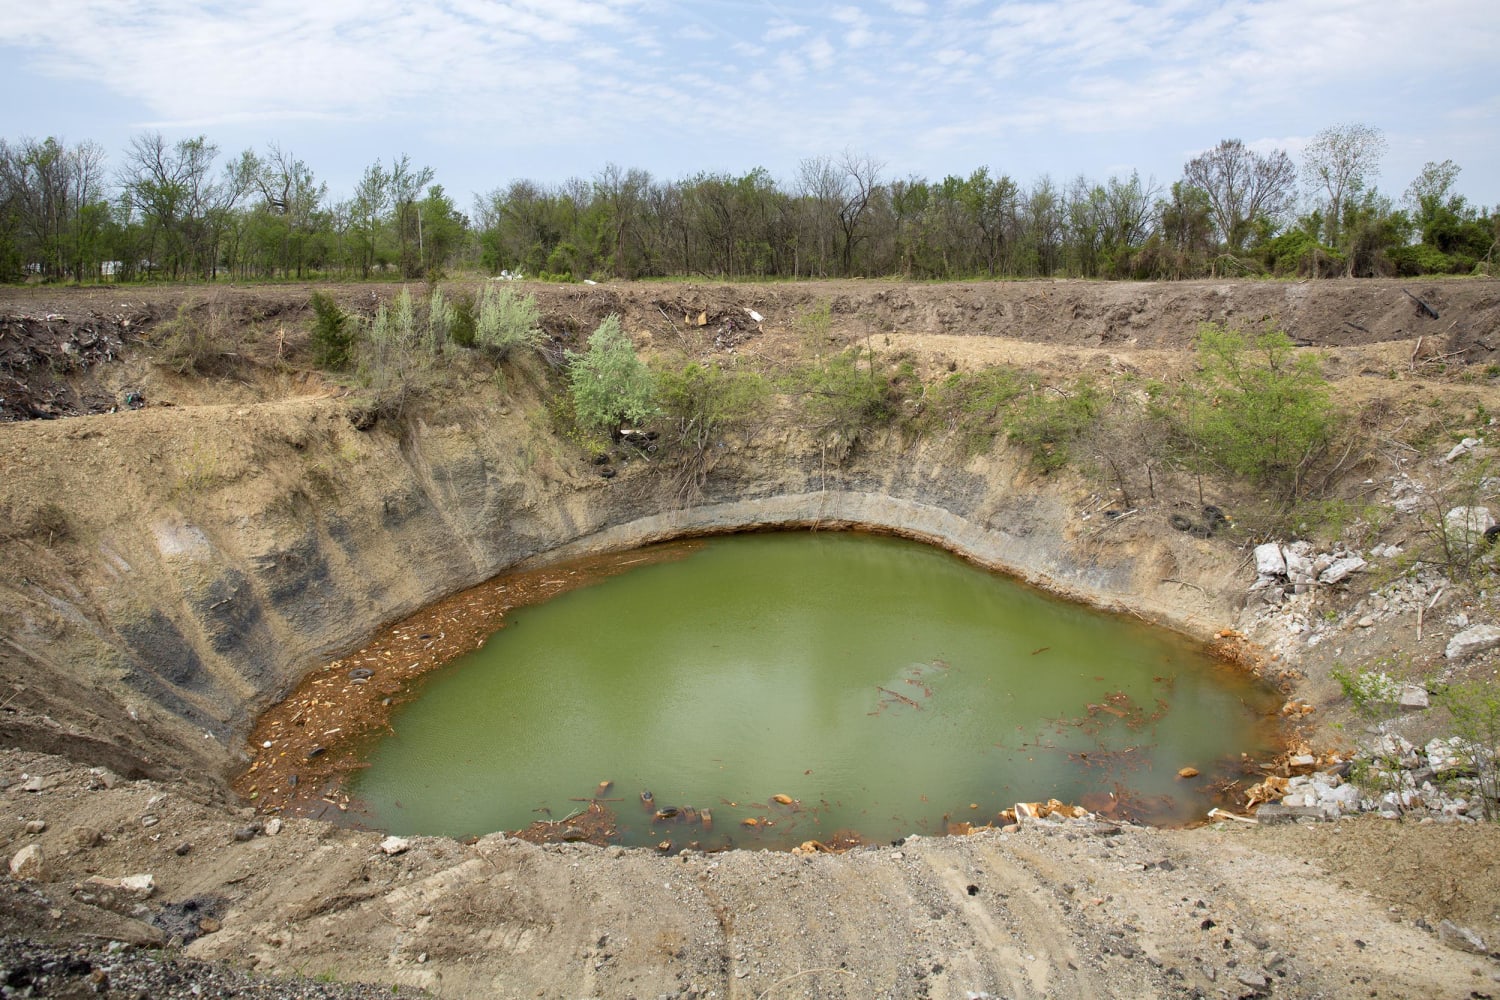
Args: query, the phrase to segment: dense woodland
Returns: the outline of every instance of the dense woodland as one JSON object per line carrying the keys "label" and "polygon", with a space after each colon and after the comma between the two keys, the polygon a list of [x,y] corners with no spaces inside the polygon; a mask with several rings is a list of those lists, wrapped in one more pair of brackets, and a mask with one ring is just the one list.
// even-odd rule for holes
{"label": "dense woodland", "polygon": [[793,179],[777,179],[759,167],[739,176],[705,172],[669,182],[609,163],[593,176],[552,185],[521,179],[476,197],[466,214],[429,169],[405,156],[368,166],[353,193],[335,198],[309,165],[275,144],[227,158],[205,137],[170,142],[158,133],[141,134],[113,162],[99,144],[48,139],[0,140],[0,281],[340,279],[504,271],[560,280],[689,276],[736,279],[880,276],[931,279],[1056,277],[1174,279],[1208,276],[1362,276],[1494,273],[1500,210],[1471,204],[1457,189],[1459,165],[1431,162],[1395,197],[1372,186],[1386,143],[1378,129],[1344,124],[1320,131],[1297,164],[1283,151],[1260,152],[1230,139],[1185,163],[1181,177],[1165,182],[1137,175],[1022,182],[987,166],[941,178],[891,177],[877,158],[852,152],[804,160]]}

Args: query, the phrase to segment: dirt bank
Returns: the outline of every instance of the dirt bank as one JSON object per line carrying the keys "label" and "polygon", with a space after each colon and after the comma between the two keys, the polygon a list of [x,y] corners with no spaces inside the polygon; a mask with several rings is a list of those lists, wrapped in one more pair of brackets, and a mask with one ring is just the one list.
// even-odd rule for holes
{"label": "dirt bank", "polygon": [[[187,945],[189,955],[426,988],[444,996],[995,996],[1106,995],[1466,996],[1491,991],[1492,963],[1438,943],[1442,919],[1497,936],[1490,829],[1347,821],[1309,834],[1299,827],[1181,831],[1045,826],[809,858],[742,853],[673,859],[576,845],[542,848],[493,837],[472,845],[424,839],[389,857],[374,837],[297,819],[270,836],[225,785],[244,764],[250,723],[312,669],[362,644],[382,625],[501,571],[693,532],[762,524],[863,523],[931,539],[1062,593],[1147,616],[1203,638],[1237,625],[1273,652],[1295,696],[1326,704],[1333,665],[1382,662],[1394,650],[1430,659],[1459,627],[1435,598],[1421,647],[1395,614],[1362,627],[1343,617],[1380,582],[1362,577],[1276,619],[1245,610],[1247,538],[1174,532],[1167,515],[1204,504],[1191,479],[1170,483],[1133,517],[1106,520],[1107,485],[1070,473],[1041,477],[1009,446],[974,455],[945,439],[873,433],[839,464],[783,408],[723,446],[701,491],[690,496],[647,455],[615,454],[606,479],[583,450],[553,433],[543,406],[546,360],[501,379],[477,358],[454,365],[441,392],[396,420],[356,429],[347,399],[305,364],[306,288],[20,291],[0,303],[26,330],[26,357],[65,349],[75,328],[119,339],[119,356],[36,378],[8,369],[58,413],[114,407],[118,412],[0,425],[0,505],[7,513],[0,587],[0,728],[8,807],[0,831],[8,857],[35,843],[44,856],[1,921],[12,931],[156,939],[142,920],[188,898],[214,897],[213,930]],[[1330,347],[1327,366],[1344,400],[1381,403],[1389,428],[1439,412],[1460,432],[1460,413],[1500,408],[1489,365],[1500,312],[1500,282],[1388,283],[1101,285],[1082,283],[928,286],[859,282],[774,286],[537,286],[553,358],[613,311],[648,352],[740,359],[773,370],[809,348],[801,315],[829,303],[828,347],[855,343],[908,358],[922,380],[1002,360],[1061,375],[1175,377],[1193,363],[1186,349],[1201,320],[1280,324],[1301,340]],[[216,310],[237,338],[203,374],[151,363],[166,348],[164,320]],[[154,895],[126,905],[78,882],[151,872]],[[1420,475],[1437,453],[1403,463],[1373,455],[1365,466],[1378,504],[1392,475]],[[1393,518],[1379,540],[1415,546],[1419,523]],[[1307,717],[1313,740],[1346,740],[1322,710]],[[334,289],[352,307],[389,290]]]}

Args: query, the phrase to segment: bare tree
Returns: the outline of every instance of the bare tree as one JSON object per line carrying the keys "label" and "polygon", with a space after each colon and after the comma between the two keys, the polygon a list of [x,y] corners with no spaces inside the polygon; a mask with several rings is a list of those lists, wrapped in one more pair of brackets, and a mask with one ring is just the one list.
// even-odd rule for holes
{"label": "bare tree", "polygon": [[810,204],[809,216],[813,232],[812,249],[816,250],[818,276],[827,276],[827,264],[833,248],[840,207],[847,196],[848,179],[828,156],[801,160],[798,175],[799,194]]}
{"label": "bare tree", "polygon": [[879,175],[885,165],[868,154],[855,154],[847,148],[841,158],[839,166],[846,178],[837,213],[843,239],[841,258],[843,276],[853,274],[853,256],[855,248],[864,235],[863,231],[871,206],[871,202],[879,187]]}
{"label": "bare tree", "polygon": [[1290,158],[1281,149],[1259,155],[1238,139],[1222,141],[1214,148],[1189,161],[1184,167],[1184,180],[1207,195],[1213,220],[1228,251],[1234,253],[1241,251],[1255,220],[1263,216],[1274,218],[1289,210],[1295,196],[1296,170]]}
{"label": "bare tree", "polygon": [[1326,244],[1336,247],[1341,246],[1343,209],[1350,199],[1364,188],[1367,177],[1376,171],[1387,147],[1386,139],[1379,128],[1359,123],[1330,126],[1320,131],[1304,151],[1303,176],[1310,185],[1321,190],[1326,197],[1324,223]]}

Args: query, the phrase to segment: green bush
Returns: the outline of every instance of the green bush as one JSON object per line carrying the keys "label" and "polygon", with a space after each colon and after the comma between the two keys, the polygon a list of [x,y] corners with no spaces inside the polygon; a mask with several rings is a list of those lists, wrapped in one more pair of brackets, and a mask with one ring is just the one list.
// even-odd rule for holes
{"label": "green bush", "polygon": [[678,446],[686,449],[680,484],[683,493],[693,493],[705,483],[711,462],[713,444],[726,433],[749,424],[761,411],[770,395],[770,386],[759,373],[726,368],[716,363],[705,364],[693,361],[678,367],[664,367],[656,372],[656,401],[660,413],[676,426]]}
{"label": "green bush", "polygon": [[466,349],[475,348],[477,341],[477,315],[474,297],[470,295],[458,295],[451,302],[452,318],[449,333],[450,340],[455,346]]}
{"label": "green bush", "polygon": [[321,292],[313,292],[310,303],[314,316],[310,338],[314,364],[321,368],[335,370],[344,368],[352,361],[356,340],[356,329],[348,314],[341,309],[331,296]]}
{"label": "green bush", "polygon": [[478,346],[491,352],[502,360],[515,348],[535,346],[542,338],[539,309],[534,296],[518,294],[510,289],[486,285],[479,296],[474,339]]}
{"label": "green bush", "polygon": [[967,452],[974,454],[986,451],[1002,428],[1000,418],[1012,402],[1028,390],[1028,381],[1024,374],[1010,367],[990,366],[975,372],[954,372],[925,393],[923,410],[917,429],[922,432],[940,426],[960,436]]}
{"label": "green bush", "polygon": [[453,307],[447,300],[440,287],[434,286],[428,298],[427,307],[427,329],[428,349],[435,353],[440,352],[450,339],[454,316]]}
{"label": "green bush", "polygon": [[1475,782],[1485,818],[1492,821],[1500,818],[1500,763],[1495,756],[1500,749],[1500,693],[1491,682],[1472,681],[1447,686],[1439,692],[1438,701],[1451,715],[1456,733],[1461,741],[1460,756],[1475,774]]}
{"label": "green bush", "polygon": [[614,433],[626,422],[641,422],[654,414],[655,383],[651,370],[640,360],[630,339],[622,330],[618,316],[609,315],[591,335],[585,352],[567,352],[569,385],[576,423],[586,431]]}
{"label": "green bush", "polygon": [[754,372],[729,369],[715,363],[688,362],[680,368],[670,367],[659,369],[655,374],[657,407],[662,414],[676,424],[680,443],[702,450],[723,430],[748,421],[758,413],[769,395],[769,387],[763,377]]}
{"label": "green bush", "polygon": [[886,373],[876,367],[874,354],[852,347],[798,373],[796,388],[802,393],[809,427],[820,437],[845,449],[852,447],[865,429],[887,422],[893,412],[892,381]]}
{"label": "green bush", "polygon": [[381,304],[358,345],[358,376],[373,398],[366,401],[371,411],[399,416],[409,398],[424,387],[435,361],[435,350],[427,329],[416,321],[415,307],[409,291],[404,286],[390,306]]}
{"label": "green bush", "polygon": [[1184,398],[1185,430],[1194,463],[1249,479],[1258,485],[1276,490],[1288,501],[1303,493],[1307,474],[1326,449],[1336,424],[1336,415],[1317,356],[1299,354],[1284,332],[1268,328],[1250,340],[1241,331],[1214,324],[1202,325],[1196,345],[1202,369]]}
{"label": "green bush", "polygon": [[1101,396],[1087,377],[1076,382],[1071,393],[1056,389],[1034,392],[1008,414],[1005,423],[1009,439],[1029,452],[1034,466],[1043,473],[1063,468],[1071,458],[1071,445],[1092,426],[1102,407]]}

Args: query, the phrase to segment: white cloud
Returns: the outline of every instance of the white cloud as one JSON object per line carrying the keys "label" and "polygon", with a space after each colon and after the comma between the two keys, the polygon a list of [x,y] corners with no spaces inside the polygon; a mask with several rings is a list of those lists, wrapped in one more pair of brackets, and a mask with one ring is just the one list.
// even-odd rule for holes
{"label": "white cloud", "polygon": [[[1340,120],[1371,121],[1423,159],[1467,155],[1465,181],[1487,172],[1500,199],[1500,103],[1491,94],[1493,51],[1500,51],[1500,20],[1472,0],[1219,0],[1072,0],[981,3],[976,0],[849,0],[829,8],[676,0],[313,0],[244,0],[232,7],[185,0],[51,0],[14,6],[0,22],[0,84],[29,95],[28,115],[49,90],[37,80],[63,80],[105,90],[134,120],[193,130],[260,126],[265,141],[312,121],[332,140],[340,123],[380,123],[394,134],[501,135],[510,147],[569,150],[574,172],[625,159],[622,142],[674,160],[646,165],[668,174],[702,168],[702,149],[754,136],[788,162],[846,145],[914,165],[946,157],[945,172],[1024,148],[1041,162],[1083,149],[1107,168],[1149,147],[1166,167],[1141,162],[1141,173],[1176,174],[1187,150],[1238,135],[1248,142],[1282,142]],[[90,109],[73,104],[46,109],[59,123],[44,130],[88,137]],[[665,149],[659,140],[690,133],[698,143]],[[1094,166],[1059,162],[1060,176]]]}

